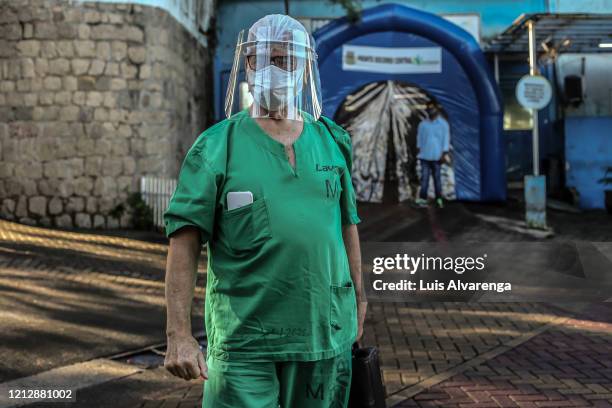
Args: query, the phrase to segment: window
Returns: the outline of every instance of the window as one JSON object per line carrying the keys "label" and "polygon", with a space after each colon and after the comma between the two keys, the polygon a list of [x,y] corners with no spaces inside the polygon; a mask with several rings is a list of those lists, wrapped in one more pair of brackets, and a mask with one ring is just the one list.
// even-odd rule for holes
{"label": "window", "polygon": [[523,130],[532,129],[533,125],[531,111],[520,105],[515,96],[515,87],[502,87],[502,94],[504,106],[503,125],[504,130]]}

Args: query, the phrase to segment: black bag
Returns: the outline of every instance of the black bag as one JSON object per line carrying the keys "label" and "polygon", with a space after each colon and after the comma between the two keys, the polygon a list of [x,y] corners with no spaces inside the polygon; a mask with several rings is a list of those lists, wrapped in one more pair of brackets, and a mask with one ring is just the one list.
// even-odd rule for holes
{"label": "black bag", "polygon": [[381,376],[379,360],[378,349],[374,347],[359,347],[358,343],[354,343],[352,350],[352,379],[348,408],[386,408],[385,397],[385,391]]}

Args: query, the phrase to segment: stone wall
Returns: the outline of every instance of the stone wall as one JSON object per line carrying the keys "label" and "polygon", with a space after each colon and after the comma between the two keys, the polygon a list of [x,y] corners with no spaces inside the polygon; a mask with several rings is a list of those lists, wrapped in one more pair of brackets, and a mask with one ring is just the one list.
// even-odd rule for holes
{"label": "stone wall", "polygon": [[145,6],[110,3],[83,3],[58,0],[0,0],[0,217],[25,223],[66,228],[110,228],[130,226],[131,218],[128,213],[118,220],[109,214],[133,192],[138,191],[140,176],[176,177],[185,153],[197,135],[209,125],[212,117],[212,93],[211,52],[162,9]]}

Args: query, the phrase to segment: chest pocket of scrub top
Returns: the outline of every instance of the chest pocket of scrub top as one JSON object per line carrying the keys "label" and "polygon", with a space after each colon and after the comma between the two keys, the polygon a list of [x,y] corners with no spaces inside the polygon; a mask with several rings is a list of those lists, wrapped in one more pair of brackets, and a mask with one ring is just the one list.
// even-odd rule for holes
{"label": "chest pocket of scrub top", "polygon": [[251,250],[260,246],[271,237],[269,222],[269,216],[265,199],[263,197],[250,204],[223,213],[220,220],[220,232],[227,246],[235,252],[242,252]]}

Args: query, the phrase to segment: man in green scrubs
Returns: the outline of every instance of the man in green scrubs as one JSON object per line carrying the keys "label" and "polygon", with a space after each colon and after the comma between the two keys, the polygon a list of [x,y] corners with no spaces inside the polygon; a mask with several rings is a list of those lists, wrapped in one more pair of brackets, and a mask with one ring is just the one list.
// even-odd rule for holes
{"label": "man in green scrubs", "polygon": [[[361,337],[367,304],[362,297],[359,242],[356,225],[359,221],[351,177],[352,156],[350,135],[329,119],[320,117],[321,103],[314,41],[299,22],[285,15],[270,15],[259,20],[249,29],[245,39],[240,35],[226,101],[226,119],[203,132],[188,151],[181,168],[178,183],[165,215],[166,233],[170,240],[166,276],[167,324],[168,348],[165,365],[170,372],[185,379],[205,377],[203,408],[253,408],[346,407],[351,384],[351,345]],[[202,243],[207,243],[208,257],[205,320],[208,342],[206,362],[191,332],[190,313],[198,258]],[[246,95],[238,82],[239,71],[244,69],[249,93],[254,101],[248,106],[240,106]],[[240,196],[239,205],[231,199]]]}

